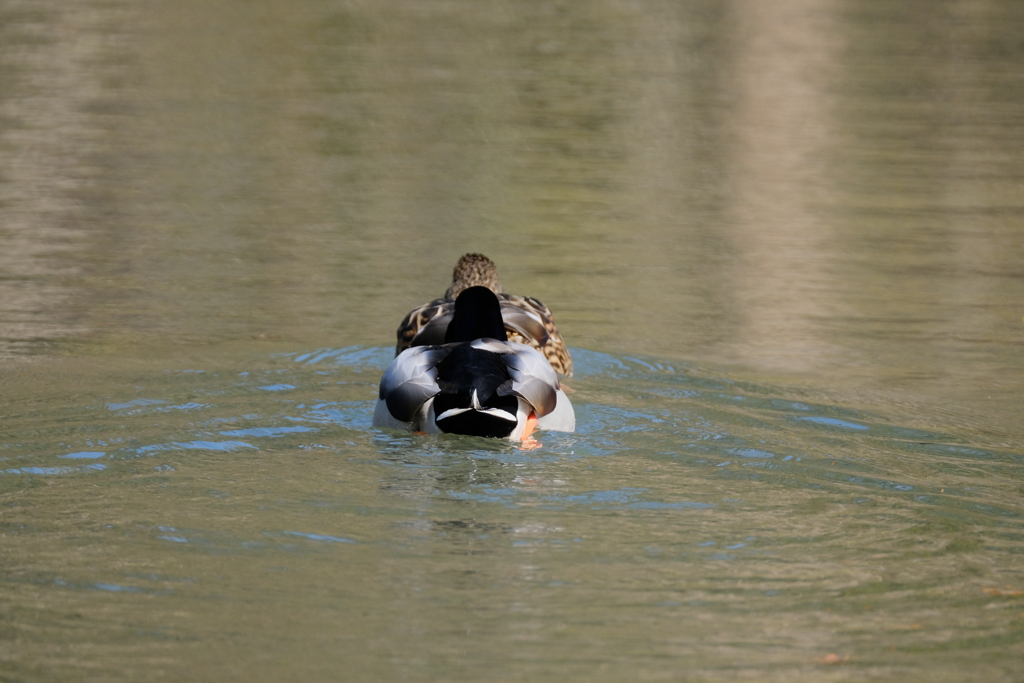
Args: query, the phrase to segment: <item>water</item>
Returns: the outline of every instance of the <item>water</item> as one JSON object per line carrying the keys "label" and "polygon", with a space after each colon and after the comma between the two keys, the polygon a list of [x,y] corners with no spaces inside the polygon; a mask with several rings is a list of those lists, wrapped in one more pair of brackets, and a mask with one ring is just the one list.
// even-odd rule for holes
{"label": "water", "polygon": [[[1024,675],[1024,413],[1024,122],[1024,6],[1006,1],[878,3],[795,0],[776,2],[291,2],[242,7],[232,2],[30,2],[0,9],[0,680],[856,680],[1017,681]],[[456,258],[471,249],[495,259],[507,289],[548,303],[573,351],[577,376],[567,381],[580,425],[576,434],[541,434],[537,451],[485,439],[388,434],[370,427],[373,398],[402,314],[442,292]]]}
{"label": "water", "polygon": [[[32,387],[9,402],[0,484],[4,498],[6,674],[8,679],[222,679],[431,680],[622,678],[906,678],[961,679],[965,667],[991,681],[1019,672],[1023,454],[975,446],[954,434],[913,429],[878,415],[819,402],[813,394],[710,374],[704,367],[576,350],[578,376],[569,382],[578,413],[578,433],[544,435],[538,451],[471,437],[422,437],[379,432],[370,427],[376,380],[390,357],[387,347],[346,347],[176,364],[155,373],[117,363],[63,374],[59,386]],[[829,655],[847,659],[840,666],[823,663]]]}

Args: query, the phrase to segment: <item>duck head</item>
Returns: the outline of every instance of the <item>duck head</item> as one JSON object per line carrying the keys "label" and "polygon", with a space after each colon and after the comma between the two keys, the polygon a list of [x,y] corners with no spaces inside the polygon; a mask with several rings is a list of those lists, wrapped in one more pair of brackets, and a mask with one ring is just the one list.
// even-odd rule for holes
{"label": "duck head", "polygon": [[453,269],[452,282],[445,294],[447,299],[454,299],[465,289],[476,286],[486,287],[496,294],[503,294],[503,289],[498,278],[497,268],[494,262],[484,255],[477,253],[467,253],[460,258]]}

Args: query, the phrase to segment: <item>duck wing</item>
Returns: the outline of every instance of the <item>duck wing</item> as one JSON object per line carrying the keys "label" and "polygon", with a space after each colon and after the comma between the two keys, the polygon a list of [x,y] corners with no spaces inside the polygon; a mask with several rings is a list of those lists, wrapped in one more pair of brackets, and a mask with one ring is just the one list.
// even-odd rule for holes
{"label": "duck wing", "polygon": [[395,419],[404,423],[410,422],[425,402],[441,391],[438,384],[436,367],[451,351],[451,347],[418,346],[406,350],[393,360],[386,370],[380,382],[379,399],[386,404],[388,413]]}
{"label": "duck wing", "polygon": [[519,396],[532,405],[538,420],[538,427],[545,430],[569,432],[575,432],[575,414],[572,404],[560,387],[558,379],[552,366],[541,353],[530,347],[512,341],[503,343],[512,349],[511,353],[505,356],[511,379],[510,384],[499,389],[498,394],[507,391]]}
{"label": "duck wing", "polygon": [[408,343],[408,347],[432,345],[441,345],[445,343],[445,335],[448,327],[454,315],[454,304],[450,303],[433,307],[431,312],[433,316],[428,319],[424,316],[425,322],[418,330]]}
{"label": "duck wing", "polygon": [[[444,331],[451,319],[454,309],[454,301],[450,299],[440,298],[411,310],[402,320],[396,332],[397,341],[396,346],[396,356],[411,346],[421,346],[431,344],[443,344]],[[439,341],[426,341],[426,337],[417,341],[417,337],[423,329],[440,316],[445,314],[448,316],[443,320],[438,320],[437,324],[443,324],[440,333]],[[434,339],[436,335],[431,334],[429,338]]]}
{"label": "duck wing", "polygon": [[508,371],[510,379],[497,389],[497,394],[505,396],[516,395],[530,403],[539,418],[553,411],[558,401],[559,384],[557,376],[545,357],[534,348],[515,342],[506,342],[489,339],[480,339],[471,343],[471,347],[497,354],[503,359]]}
{"label": "duck wing", "polygon": [[[548,307],[536,298],[512,295],[501,295],[502,317],[510,329],[509,340],[527,344],[541,352],[555,371],[561,375],[572,376],[572,358],[553,319],[553,315]],[[510,321],[514,321],[515,325],[509,325]],[[519,337],[511,332],[519,332]]]}

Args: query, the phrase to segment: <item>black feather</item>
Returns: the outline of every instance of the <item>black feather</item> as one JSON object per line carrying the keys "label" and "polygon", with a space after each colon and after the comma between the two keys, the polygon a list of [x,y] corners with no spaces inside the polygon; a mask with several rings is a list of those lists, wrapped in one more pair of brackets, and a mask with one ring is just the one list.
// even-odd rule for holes
{"label": "black feather", "polygon": [[463,290],[456,299],[454,315],[446,330],[444,339],[445,343],[468,342],[483,338],[490,338],[502,341],[508,341],[501,313],[501,307],[495,294],[485,287],[476,286]]}
{"label": "black feather", "polygon": [[436,417],[454,408],[469,408],[472,404],[472,396],[475,391],[479,405],[485,408],[495,408],[510,414],[511,420],[476,411],[465,412],[435,422],[444,432],[491,437],[506,437],[515,429],[518,404],[518,397],[499,395],[498,388],[511,380],[503,357],[497,354],[473,348],[467,344],[456,346],[446,358],[437,365],[437,383],[441,390],[434,398],[433,409]]}

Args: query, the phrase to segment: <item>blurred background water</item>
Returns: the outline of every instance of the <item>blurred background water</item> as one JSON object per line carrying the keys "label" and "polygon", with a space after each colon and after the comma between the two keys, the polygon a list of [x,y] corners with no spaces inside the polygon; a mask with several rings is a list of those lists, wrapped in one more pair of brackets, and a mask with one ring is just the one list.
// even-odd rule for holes
{"label": "blurred background water", "polygon": [[[1007,0],[594,2],[271,0],[262,3],[5,0],[0,13],[0,680],[737,680],[1021,680],[1024,669],[1024,5]],[[536,452],[482,439],[400,436],[369,427],[373,396],[404,312],[444,292],[455,259],[476,250],[496,260],[507,290],[541,298],[553,311],[578,367],[568,385],[581,422],[577,434],[544,434]]]}

